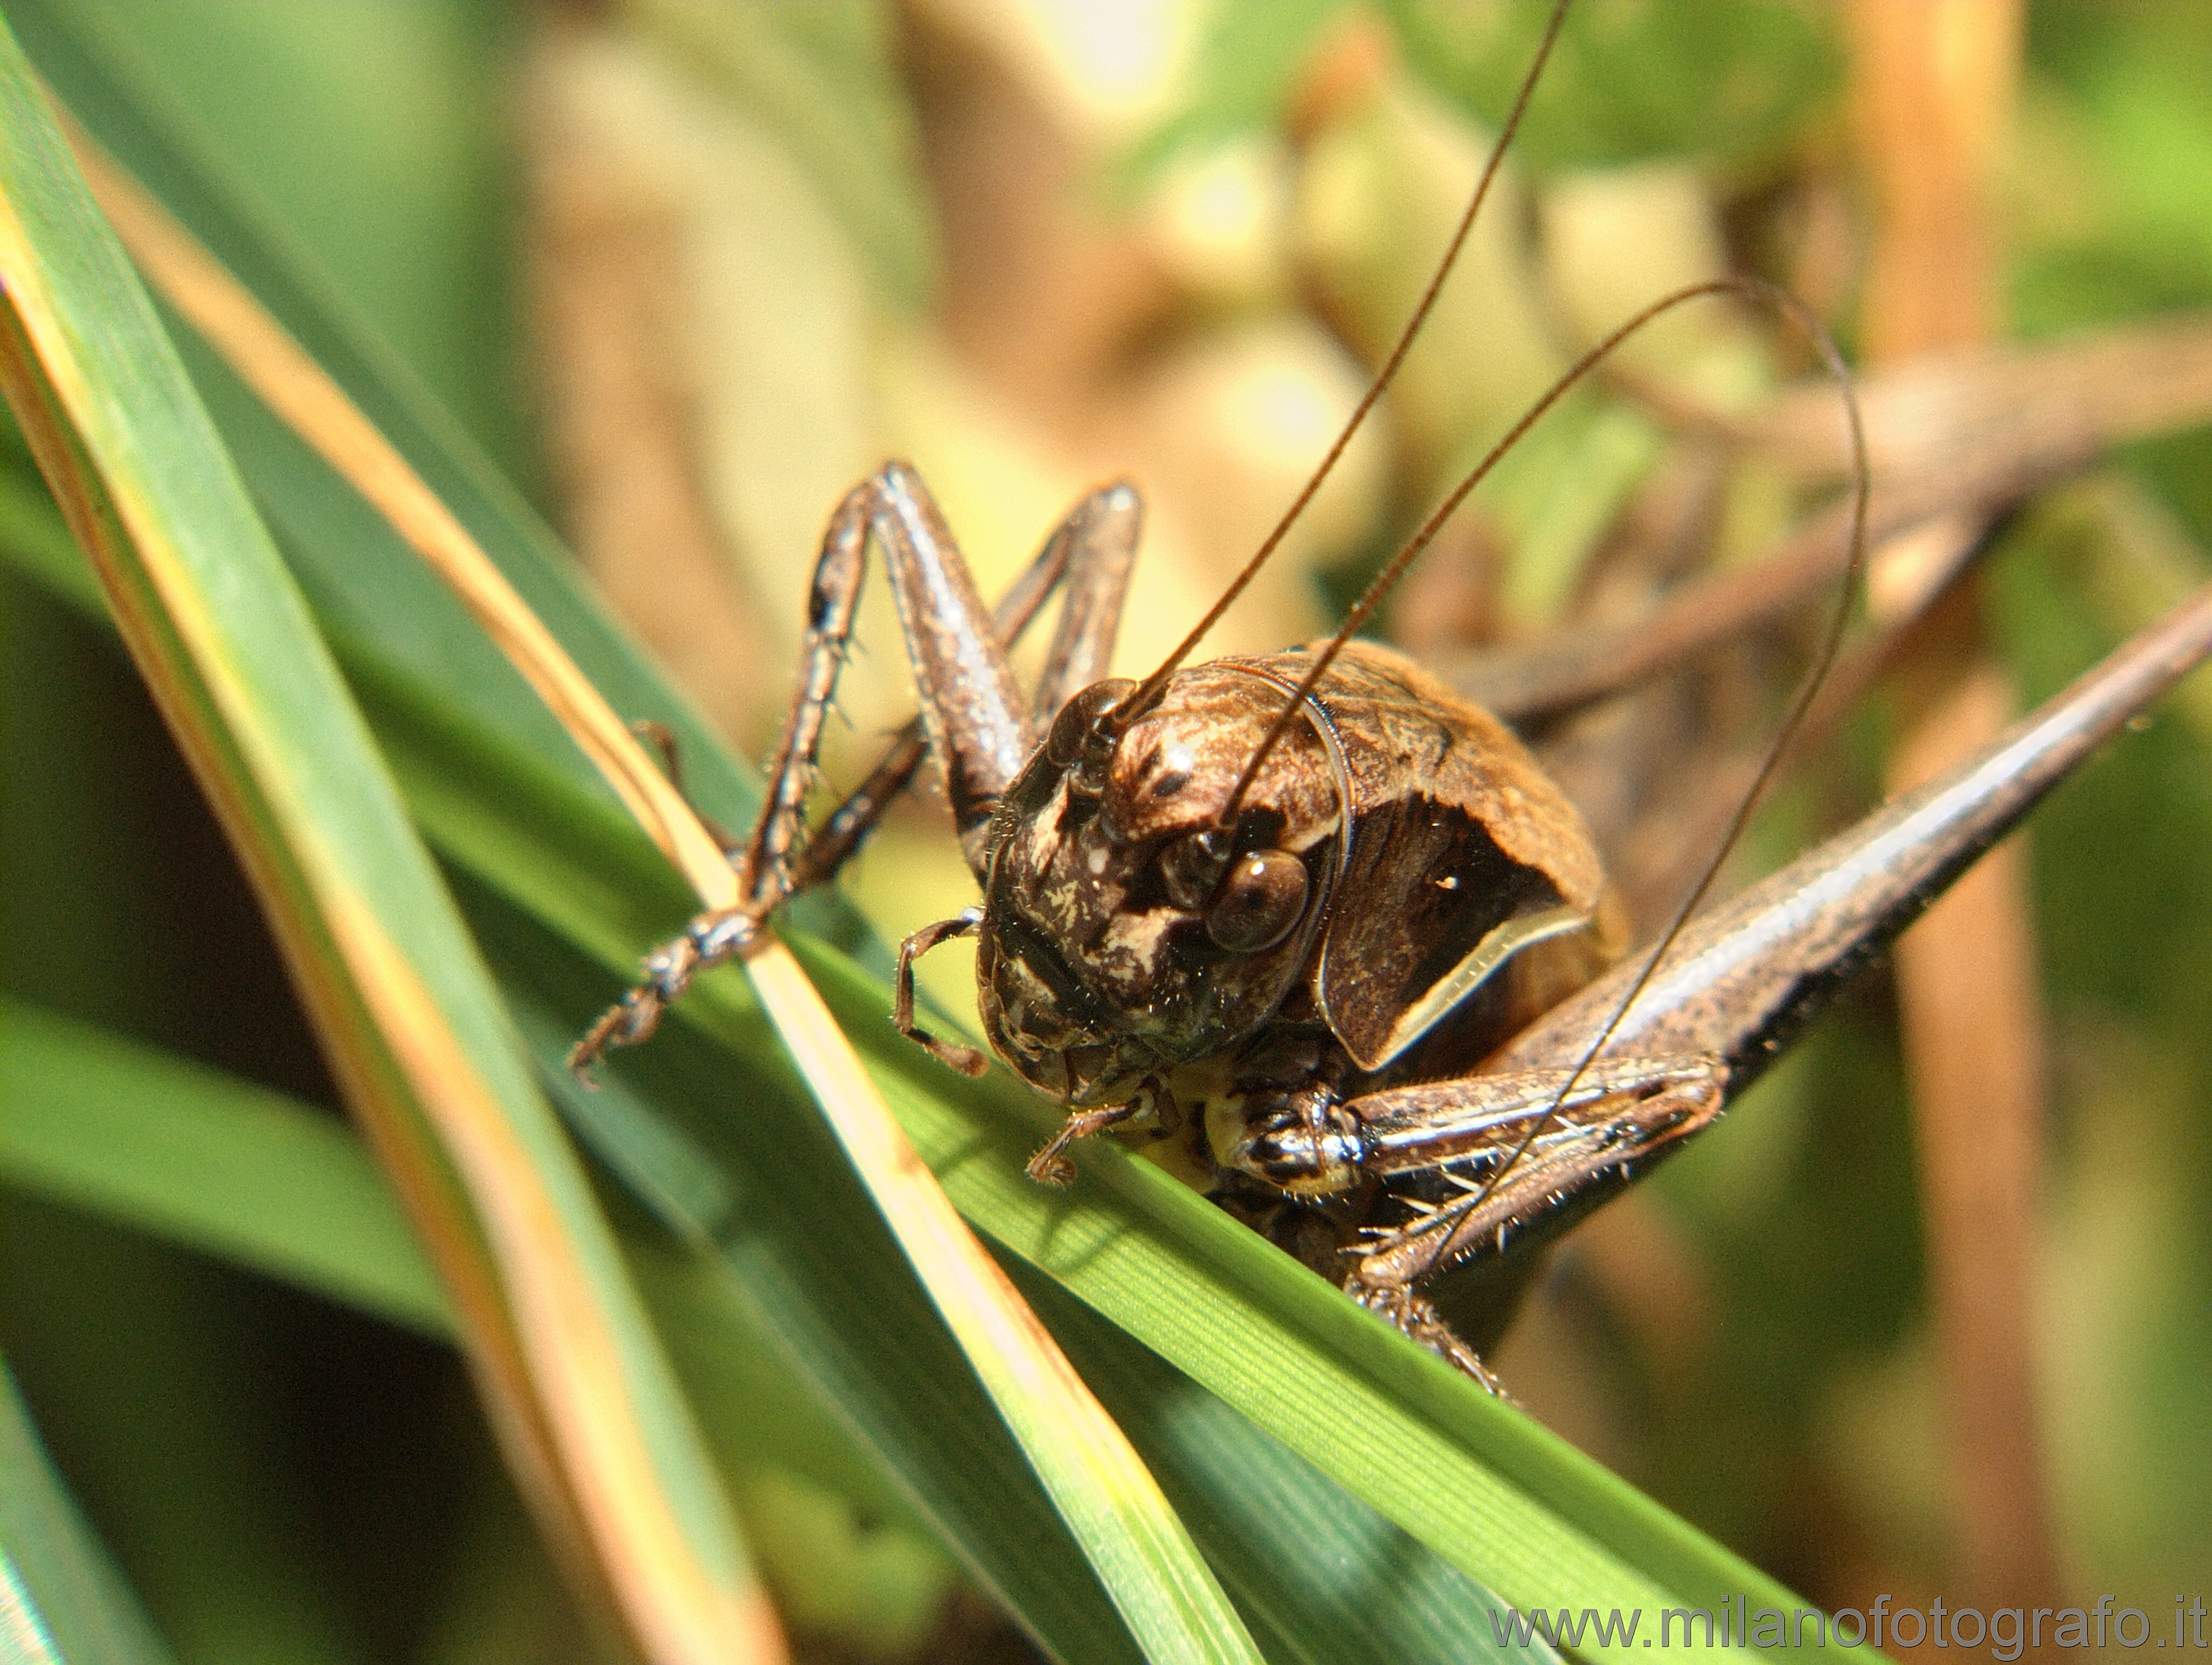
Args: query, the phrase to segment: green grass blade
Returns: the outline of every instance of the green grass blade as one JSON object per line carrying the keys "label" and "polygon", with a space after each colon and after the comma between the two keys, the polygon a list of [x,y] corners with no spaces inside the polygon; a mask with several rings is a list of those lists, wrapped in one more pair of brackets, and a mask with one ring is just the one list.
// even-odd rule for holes
{"label": "green grass blade", "polygon": [[[953,1353],[935,1367],[915,1366],[944,1337],[902,1269],[890,1274],[908,1321],[895,1354],[868,1347],[861,1325],[881,1316],[889,1296],[880,1287],[847,1312],[824,1311],[799,1297],[771,1305],[776,1322],[765,1327],[825,1406],[847,1424],[975,1575],[1063,1657],[1102,1661],[1135,1656],[1113,1610],[1024,1460]],[[556,734],[550,758],[519,742],[515,725],[477,718],[485,687],[466,681],[450,697],[386,639],[364,640],[350,625],[374,600],[403,605],[371,580],[326,615],[341,656],[418,816],[462,850],[505,846],[507,860],[550,863],[542,876],[592,924],[599,966],[625,963],[631,945],[671,930],[690,905],[679,882],[611,804]],[[99,606],[76,552],[54,548],[50,504],[28,505],[0,547],[18,571],[79,608]],[[772,1186],[753,1206],[775,1214],[787,1239],[834,1246],[854,1208],[866,1209],[866,1196],[849,1187],[811,1213],[797,1209],[786,1189]],[[240,454],[257,479],[283,480],[285,464],[306,460],[254,408],[240,414]],[[725,1306],[790,1283],[772,1256],[749,1259],[717,1292]],[[565,821],[562,839],[515,843],[514,808],[533,829],[539,812]],[[327,554],[326,590],[373,562],[346,560],[342,551]],[[573,1020],[545,1042],[544,1055],[556,1058],[578,1026]],[[608,981],[601,972],[581,997],[584,1006],[605,999]],[[216,382],[215,403],[245,403],[235,387]],[[811,1161],[842,1169],[835,1147],[823,1146]],[[393,548],[389,560],[404,572],[417,571],[407,552]],[[757,1319],[731,1320],[749,1337],[762,1330]],[[599,1111],[621,1096],[612,1090],[588,1101]],[[821,1124],[808,1109],[801,1124],[818,1140]],[[451,604],[433,584],[427,593],[439,607]],[[617,1172],[640,1172],[617,1153]],[[709,765],[729,772],[726,758],[708,756]],[[513,698],[532,698],[510,677]]]}
{"label": "green grass blade", "polygon": [[0,1122],[0,1176],[14,1185],[107,1215],[432,1335],[454,1334],[452,1309],[386,1180],[351,1130],[263,1088],[30,1006],[0,1001],[0,1026],[7,1034],[0,1086],[9,1112]]}
{"label": "green grass blade", "polygon": [[1549,1647],[1500,1643],[1492,1620],[1499,1599],[1359,1501],[1238,1412],[1069,1297],[1051,1280],[1008,1256],[1021,1286],[1152,1466],[1274,1660],[1325,1662],[1348,1658],[1447,1662],[1553,1660]]}
{"label": "green grass blade", "polygon": [[172,1657],[54,1471],[4,1362],[0,1360],[0,1657],[11,1665],[63,1665],[63,1662],[112,1662],[114,1665],[165,1665]]}
{"label": "green grass blade", "polygon": [[88,199],[12,36],[0,41],[0,260],[9,308],[0,363],[10,402],[115,610],[127,642],[252,875],[354,1105],[384,1141],[470,1318],[479,1360],[508,1397],[507,1433],[542,1468],[540,1498],[596,1567],[641,1652],[660,1658],[721,1656],[731,1645],[777,1650],[725,1506],[702,1474],[697,1442],[584,1184],[521,1066],[499,1005],[394,798],[364,729],[136,280]]}
{"label": "green grass blade", "polygon": [[[358,1139],[320,1114],[231,1077],[28,1008],[10,1007],[9,1123],[0,1124],[0,1176],[375,1313],[447,1335],[451,1317],[387,1186]],[[1487,1634],[1488,1594],[1408,1540],[1233,1411],[1030,1272],[1019,1280],[1132,1433],[1230,1586],[1268,1657],[1279,1662],[1373,1657],[1407,1662],[1552,1657],[1547,1650],[1498,1648]],[[724,1276],[686,1298],[681,1315],[695,1348],[702,1329],[726,1332],[734,1347],[707,1347],[718,1365],[694,1391],[726,1394],[733,1374],[759,1394],[761,1362],[732,1364],[790,1323],[734,1323],[728,1295],[772,1307],[773,1264],[746,1252],[729,1174],[697,1141],[657,1122],[642,1135],[636,1123],[659,1114],[617,1086],[568,1099],[594,1148],[608,1153],[669,1222],[720,1262]],[[733,1408],[731,1427],[750,1432],[751,1462],[790,1456],[792,1413],[764,1418],[757,1402]],[[944,1347],[916,1303],[922,1324],[900,1326],[878,1307],[865,1343],[896,1349],[912,1368],[927,1368],[913,1345]],[[568,1029],[525,1003],[525,1028],[557,1056]],[[101,1145],[133,1147],[139,1171],[117,1178],[91,1158]],[[939,1421],[953,1431],[986,1408],[972,1390]],[[633,1159],[655,1136],[665,1148],[647,1171]],[[818,1472],[817,1478],[850,1486],[849,1471]]]}
{"label": "green grass blade", "polygon": [[[455,1340],[451,1313],[386,1181],[360,1140],[319,1112],[222,1073],[34,1008],[9,1005],[5,1084],[11,1113],[0,1125],[0,1180],[79,1206],[380,1316]],[[783,1361],[805,1340],[778,1304],[775,1261],[751,1253],[730,1214],[735,1202],[722,1170],[685,1141],[654,1168],[673,1178],[659,1211],[685,1241],[712,1240],[715,1275],[703,1288],[688,1268],[659,1280],[677,1289],[678,1347],[714,1362],[696,1387],[746,1471],[789,1467],[890,1516],[915,1499],[884,1498],[837,1455],[848,1428],[806,1434],[800,1379]],[[917,1441],[936,1423],[956,1432],[933,1437],[965,1462],[978,1482],[951,1523],[967,1539],[1018,1525],[1043,1541],[1059,1524],[1042,1496],[999,1483],[1026,1472],[997,1423],[924,1304],[910,1298],[907,1323],[887,1316],[878,1291],[872,1335],[847,1326],[857,1350],[889,1344],[949,1408],[914,1431]],[[1012,1594],[1053,1621],[1043,1627],[1072,1659],[1133,1658],[1125,1632],[1091,1586],[1090,1603],[1017,1583]],[[619,1090],[570,1096],[586,1116],[620,1115],[627,1096]],[[592,1141],[619,1156],[641,1137],[617,1120],[615,1138]],[[131,1151],[121,1174],[96,1161],[102,1145]],[[568,1043],[567,1029],[535,1014],[554,1054]],[[865,1401],[846,1398],[838,1407],[847,1418],[867,1415]]]}

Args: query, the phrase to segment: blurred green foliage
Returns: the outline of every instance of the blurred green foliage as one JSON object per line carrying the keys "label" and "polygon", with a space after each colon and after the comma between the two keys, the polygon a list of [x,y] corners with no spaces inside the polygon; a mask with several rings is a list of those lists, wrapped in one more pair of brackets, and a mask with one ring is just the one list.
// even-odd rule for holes
{"label": "blurred green foliage", "polygon": [[[1843,64],[1830,14],[1765,0],[1598,0],[1570,11],[1543,83],[1532,98],[1521,136],[1523,156],[1537,169],[1600,166],[1660,155],[1692,155],[1735,174],[1777,163],[1832,108],[1842,85]],[[1517,69],[1533,55],[1548,8],[1538,4],[1478,5],[1462,0],[1389,0],[1386,10],[1411,61],[1425,77],[1491,126],[1502,121],[1521,83]]]}

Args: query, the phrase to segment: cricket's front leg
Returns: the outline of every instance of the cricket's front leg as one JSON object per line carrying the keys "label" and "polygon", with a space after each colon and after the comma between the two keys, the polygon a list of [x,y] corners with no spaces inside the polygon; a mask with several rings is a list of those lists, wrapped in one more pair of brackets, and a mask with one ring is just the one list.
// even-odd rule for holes
{"label": "cricket's front leg", "polygon": [[1036,748],[1038,734],[986,608],[947,524],[918,474],[905,463],[888,463],[866,486],[869,527],[883,550],[919,695],[924,732],[941,768],[963,852],[978,876],[989,821],[999,801]]}
{"label": "cricket's front leg", "polygon": [[[1106,675],[1139,540],[1142,506],[1134,488],[1119,481],[1085,496],[1060,524],[1039,553],[1031,573],[1050,572],[1064,595],[1060,616],[1031,708],[1033,733],[1046,730],[1073,694]],[[938,654],[926,668],[922,653],[942,646],[945,639],[926,605],[928,595],[957,589],[957,572],[945,582],[898,587],[902,612],[924,692],[922,718],[941,753],[958,761],[960,747],[982,734],[974,726],[979,702],[968,696],[959,656]],[[893,1022],[901,1032],[961,1073],[979,1076],[988,1065],[984,1053],[932,1035],[915,1020],[914,960],[945,941],[972,933],[982,923],[982,909],[970,908],[951,919],[929,925],[908,936],[899,948],[895,982]],[[980,883],[987,875],[991,815],[1012,776],[991,773],[993,754],[988,748],[964,761],[958,784],[948,763],[948,785],[966,857]],[[1030,744],[1016,758],[1015,771],[1028,760]],[[943,692],[933,694],[933,677],[939,679]]]}
{"label": "cricket's front leg", "polygon": [[568,1068],[588,1084],[590,1068],[608,1048],[639,1044],[652,1035],[665,1008],[678,997],[698,972],[744,953],[757,938],[768,914],[791,887],[789,860],[803,828],[803,812],[824,719],[849,640],[865,570],[865,554],[881,479],[879,475],[849,492],[831,519],[816,566],[809,607],[809,627],[789,714],[770,770],[763,808],[750,838],[732,857],[739,880],[738,904],[695,917],[680,937],[645,956],[641,982],[596,1022],[568,1055]]}
{"label": "cricket's front leg", "polygon": [[775,906],[799,888],[831,878],[921,765],[921,734],[910,726],[814,839],[805,837],[804,811],[825,718],[850,639],[870,542],[884,551],[923,705],[917,724],[944,764],[949,793],[975,864],[993,806],[1033,746],[1035,719],[1024,710],[1006,653],[1056,589],[1067,595],[1048,663],[1047,695],[1068,676],[1094,677],[1110,646],[1135,547],[1140,510],[1134,491],[1120,483],[1091,493],[1066,518],[994,614],[986,611],[953,538],[917,473],[896,461],[848,493],[830,521],[815,570],[807,633],[786,727],[769,769],[763,808],[750,838],[732,856],[741,881],[738,904],[694,917],[683,936],[646,957],[643,979],[571,1050],[569,1065],[581,1075],[606,1048],[641,1042],[697,972],[747,952]]}
{"label": "cricket's front leg", "polygon": [[[849,644],[871,542],[884,551],[921,687],[925,725],[945,764],[950,790],[963,826],[984,820],[1034,742],[996,627],[927,488],[910,468],[895,461],[848,493],[832,517],[816,565],[804,643],[789,716],[768,774],[763,807],[750,838],[733,860],[739,882],[737,905],[696,916],[682,936],[645,958],[642,980],[573,1048],[568,1063],[581,1075],[606,1048],[636,1044],[652,1034],[661,1014],[700,972],[744,954],[757,939],[768,917],[795,887],[794,859],[804,843],[805,802],[812,784],[822,732]],[[861,824],[845,835],[848,850],[866,827]]]}
{"label": "cricket's front leg", "polygon": [[[998,602],[992,618],[1000,651],[1010,653],[1054,592],[1064,596],[1061,615],[1031,712],[1038,724],[1047,724],[1072,693],[1105,675],[1141,530],[1142,510],[1138,493],[1126,482],[1116,482],[1086,495],[1053,532],[1024,573]],[[877,824],[890,802],[909,784],[928,751],[919,713],[891,743],[867,777],[808,839],[793,863],[793,892],[830,881]]]}

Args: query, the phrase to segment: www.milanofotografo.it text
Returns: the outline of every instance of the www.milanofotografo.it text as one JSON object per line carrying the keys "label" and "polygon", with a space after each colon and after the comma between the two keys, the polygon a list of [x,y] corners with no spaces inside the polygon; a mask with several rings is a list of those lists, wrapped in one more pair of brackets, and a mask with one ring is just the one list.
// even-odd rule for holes
{"label": "www.milanofotografo.it text", "polygon": [[2110,1593],[2090,1607],[1978,1609],[1933,1600],[1925,1607],[1897,1605],[1884,1593],[1863,1608],[1752,1607],[1745,1595],[1729,1597],[1715,1607],[1623,1607],[1546,1610],[1495,1607],[1489,1611],[1498,1645],[1525,1645],[1540,1640],[1555,1647],[1762,1648],[1789,1646],[1955,1649],[2005,1662],[2019,1659],[2028,1648],[2212,1649],[2206,1630],[2207,1607],[2201,1596],[2174,1596],[2170,1632],[2144,1607],[2122,1607]]}

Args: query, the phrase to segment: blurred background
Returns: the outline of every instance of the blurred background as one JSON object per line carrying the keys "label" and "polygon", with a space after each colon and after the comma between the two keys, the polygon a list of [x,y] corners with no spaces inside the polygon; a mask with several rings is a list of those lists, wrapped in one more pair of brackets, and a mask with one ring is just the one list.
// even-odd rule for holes
{"label": "blurred background", "polygon": [[[450,0],[52,0],[144,72],[246,191],[570,538],[599,588],[742,749],[763,750],[782,712],[811,555],[830,507],[887,456],[915,461],[992,591],[1089,486],[1132,478],[1149,517],[1121,668],[1147,669],[1263,536],[1352,408],[1427,277],[1534,45],[1542,8],[1428,0],[481,4]],[[1496,1363],[1534,1414],[1822,1606],[2118,1598],[2151,1613],[2212,1588],[2212,697],[2202,678],[2036,820],[2019,890],[1921,974],[1993,987],[1996,1007],[1964,1015],[1877,972],[1716,1132],[1576,1238]],[[1871,372],[1924,351],[2063,339],[2212,302],[2212,37],[2196,3],[1831,5],[1769,0],[1584,0],[1489,212],[1399,384],[1212,650],[1268,650],[1318,632],[1447,486],[1580,349],[1658,293],[1726,269],[1759,271],[1800,294]],[[17,1189],[0,1190],[0,1341],[58,1463],[183,1658],[562,1658],[574,1635],[450,1351]],[[336,1102],[222,841],[116,646],[11,575],[4,584],[7,990],[321,1104]],[[1636,611],[1684,572],[1755,559],[1837,476],[1758,437],[1814,357],[1768,318],[1711,306],[1655,329],[1519,449],[1395,599],[1388,633],[1438,663]],[[2205,574],[2212,448],[2201,433],[2138,444],[2004,519],[1974,578],[1908,631],[1759,825],[1746,862],[1772,864],[1877,801],[1961,700],[2042,698]],[[1661,921],[1725,818],[1734,764],[1770,727],[1810,627],[1800,619],[1550,741],[1577,774],[1638,918]],[[739,1499],[803,1654],[826,1659],[1025,1656],[926,1535],[858,1502],[763,1474]],[[925,794],[858,863],[848,888],[887,940],[964,906],[973,891]],[[887,597],[872,600],[828,778],[847,783],[911,700]],[[1942,1121],[1946,1056],[2018,1090]],[[969,967],[960,950],[933,961],[933,994],[958,1011]],[[12,440],[9,489],[38,489]]]}

